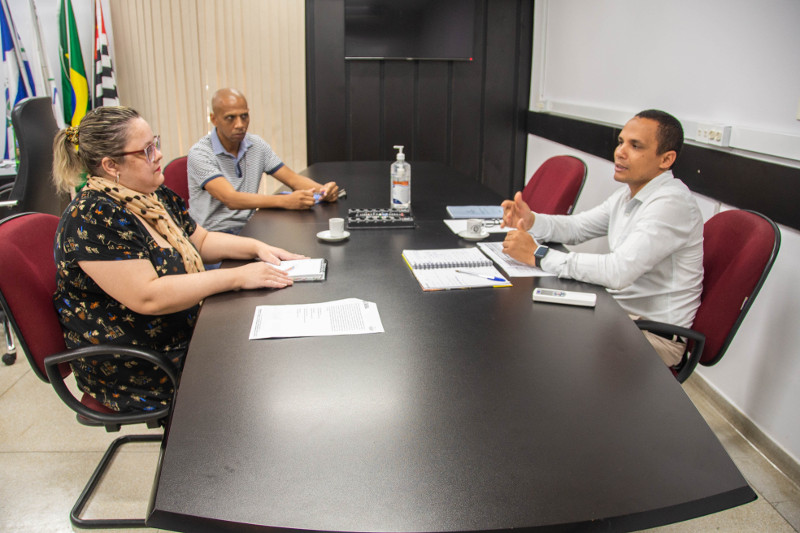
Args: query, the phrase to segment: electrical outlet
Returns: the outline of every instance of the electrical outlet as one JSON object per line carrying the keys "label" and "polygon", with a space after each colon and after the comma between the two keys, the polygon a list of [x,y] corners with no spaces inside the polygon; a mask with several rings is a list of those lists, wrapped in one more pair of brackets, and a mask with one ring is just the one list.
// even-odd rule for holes
{"label": "electrical outlet", "polygon": [[730,142],[731,126],[719,124],[708,124],[698,123],[695,141],[711,145],[723,147],[728,147]]}
{"label": "electrical outlet", "polygon": [[708,137],[709,133],[708,130],[709,126],[705,124],[698,123],[695,138],[697,142],[708,144]]}

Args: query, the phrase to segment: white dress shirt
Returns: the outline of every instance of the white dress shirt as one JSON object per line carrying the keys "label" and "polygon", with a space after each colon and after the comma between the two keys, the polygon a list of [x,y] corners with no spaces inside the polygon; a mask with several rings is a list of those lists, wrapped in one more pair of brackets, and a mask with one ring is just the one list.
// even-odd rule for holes
{"label": "white dress shirt", "polygon": [[697,203],[688,187],[667,171],[650,181],[632,199],[628,186],[621,187],[599,206],[579,214],[566,216],[536,214],[534,226],[529,231],[538,242],[580,243],[595,237],[608,236],[610,254],[566,253],[551,249],[541,262],[542,269],[558,276],[605,286],[627,312],[645,318],[690,328],[700,301],[703,276],[703,220]]}

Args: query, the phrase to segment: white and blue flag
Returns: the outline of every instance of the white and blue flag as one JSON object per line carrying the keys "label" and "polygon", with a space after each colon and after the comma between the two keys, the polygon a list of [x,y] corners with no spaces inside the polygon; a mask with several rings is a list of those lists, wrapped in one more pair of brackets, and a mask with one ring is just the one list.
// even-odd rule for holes
{"label": "white and blue flag", "polygon": [[5,104],[5,129],[3,147],[3,160],[16,159],[16,141],[13,131],[11,120],[11,111],[18,102],[27,97],[36,95],[36,90],[32,73],[24,48],[15,29],[6,0],[2,0],[2,13],[0,13],[0,38],[2,42],[2,75]]}

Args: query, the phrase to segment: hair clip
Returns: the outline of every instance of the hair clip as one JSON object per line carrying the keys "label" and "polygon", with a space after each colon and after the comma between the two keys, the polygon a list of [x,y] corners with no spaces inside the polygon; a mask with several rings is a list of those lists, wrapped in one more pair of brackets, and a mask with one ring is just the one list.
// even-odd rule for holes
{"label": "hair clip", "polygon": [[72,143],[76,145],[78,144],[78,138],[79,130],[77,126],[71,126],[66,129],[66,136],[68,140]]}

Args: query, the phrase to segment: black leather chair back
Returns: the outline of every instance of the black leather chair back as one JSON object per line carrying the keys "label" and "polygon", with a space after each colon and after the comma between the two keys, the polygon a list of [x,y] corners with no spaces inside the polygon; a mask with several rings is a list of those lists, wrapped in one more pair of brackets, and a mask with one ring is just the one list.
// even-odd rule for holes
{"label": "black leather chair back", "polygon": [[19,147],[20,161],[17,177],[9,196],[9,200],[17,200],[17,205],[8,212],[0,213],[4,215],[25,212],[38,212],[52,214],[60,217],[69,200],[67,195],[58,193],[52,182],[53,140],[59,128],[54,116],[52,106],[49,97],[32,97],[20,101],[12,111],[12,123]]}

